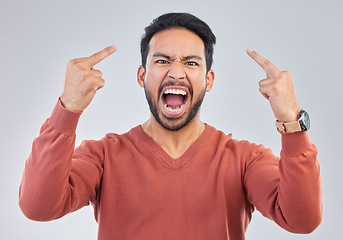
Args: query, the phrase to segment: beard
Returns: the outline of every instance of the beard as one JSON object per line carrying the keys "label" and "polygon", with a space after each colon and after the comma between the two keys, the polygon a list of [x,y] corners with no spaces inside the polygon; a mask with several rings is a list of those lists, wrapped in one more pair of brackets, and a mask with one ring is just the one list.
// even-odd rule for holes
{"label": "beard", "polygon": [[[157,100],[155,103],[153,100],[152,95],[147,89],[145,85],[144,89],[145,91],[145,95],[151,112],[156,121],[164,128],[167,130],[172,131],[178,131],[187,125],[188,125],[189,122],[193,120],[198,113],[206,93],[205,89],[203,89],[198,98],[195,102],[190,108],[190,109],[181,116],[179,117],[170,117],[163,115],[163,117],[162,115],[163,121],[159,115],[157,107]],[[160,99],[160,95],[162,91],[162,89],[166,85],[162,85],[159,90],[158,99]],[[190,95],[191,100],[192,102],[193,98],[193,92],[190,88],[191,97]],[[184,120],[180,120],[183,118],[185,114],[189,114],[187,116]],[[171,84],[167,84],[168,86],[173,85]]]}

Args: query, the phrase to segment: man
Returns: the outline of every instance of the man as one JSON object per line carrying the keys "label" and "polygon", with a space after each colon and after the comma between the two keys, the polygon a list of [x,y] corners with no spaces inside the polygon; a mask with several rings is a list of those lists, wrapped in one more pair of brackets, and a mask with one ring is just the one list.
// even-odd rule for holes
{"label": "man", "polygon": [[254,51],[248,49],[247,53],[267,72],[267,78],[260,82],[260,91],[269,101],[277,121],[282,140],[282,149],[280,159],[263,146],[235,139],[200,121],[199,112],[205,93],[211,90],[214,79],[214,72],[211,68],[215,37],[207,24],[190,14],[174,13],[163,15],[153,21],[145,30],[141,43],[142,64],[137,73],[138,84],[143,87],[150,107],[151,116],[145,123],[121,135],[110,133],[98,141],[85,141],[74,150],[76,126],[82,111],[89,105],[98,89],[104,86],[101,71],[93,69],[95,65],[113,53],[117,47],[111,46],[89,57],[71,60],[67,66],[64,91],[51,116],[43,125],[39,137],[34,140],[31,154],[27,161],[20,189],[20,207],[28,218],[41,221],[52,220],[92,203],[99,226],[98,239],[245,239],[245,233],[255,207],[265,216],[273,220],[286,230],[297,233],[310,233],[320,224],[322,216],[320,173],[316,147],[308,140],[308,115],[297,106],[292,77],[289,72],[281,71]]}

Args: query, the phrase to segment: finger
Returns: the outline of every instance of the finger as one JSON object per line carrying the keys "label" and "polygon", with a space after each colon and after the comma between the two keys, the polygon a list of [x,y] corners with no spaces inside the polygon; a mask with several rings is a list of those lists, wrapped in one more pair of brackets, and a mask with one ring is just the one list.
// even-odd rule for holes
{"label": "finger", "polygon": [[271,96],[271,85],[273,81],[272,79],[268,78],[266,79],[264,79],[259,82],[259,90],[262,95],[263,95],[268,101]]}
{"label": "finger", "polygon": [[96,87],[96,90],[98,90],[104,87],[105,83],[104,79],[100,78],[98,79],[98,83]]}
{"label": "finger", "polygon": [[271,78],[265,78],[267,79],[260,80],[259,85],[259,86],[263,86],[270,85],[276,80]]}
{"label": "finger", "polygon": [[259,90],[262,95],[263,95],[268,101],[270,97],[268,92],[264,91],[261,87]]}
{"label": "finger", "polygon": [[276,67],[268,60],[264,58],[255,51],[251,50],[253,49],[248,48],[247,50],[247,54],[257,63],[261,66],[264,71],[270,76],[275,76],[281,71]]}
{"label": "finger", "polygon": [[107,57],[113,53],[117,50],[117,47],[114,45],[107,47],[104,49],[92,55],[85,60],[85,62],[90,68],[97,64]]}
{"label": "finger", "polygon": [[268,100],[269,100],[271,96],[270,97],[270,92],[269,92],[267,87],[263,86],[260,86],[259,90],[262,95]]}
{"label": "finger", "polygon": [[91,73],[93,76],[101,78],[102,76],[103,75],[101,71],[93,69],[91,69]]}

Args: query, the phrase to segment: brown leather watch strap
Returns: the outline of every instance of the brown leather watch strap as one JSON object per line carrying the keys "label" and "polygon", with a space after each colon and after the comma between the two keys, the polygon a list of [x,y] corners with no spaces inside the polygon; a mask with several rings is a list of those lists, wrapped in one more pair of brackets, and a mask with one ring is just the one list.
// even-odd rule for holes
{"label": "brown leather watch strap", "polygon": [[288,123],[280,122],[277,120],[276,119],[276,123],[277,129],[281,132],[298,132],[302,131],[301,125],[300,125],[299,121],[290,122]]}

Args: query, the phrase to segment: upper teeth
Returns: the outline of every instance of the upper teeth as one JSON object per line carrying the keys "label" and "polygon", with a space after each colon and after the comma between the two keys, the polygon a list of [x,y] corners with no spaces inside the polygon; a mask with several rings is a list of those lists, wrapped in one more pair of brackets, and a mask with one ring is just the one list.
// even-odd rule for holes
{"label": "upper teeth", "polygon": [[178,89],[168,89],[163,93],[166,94],[176,94],[185,95],[187,94],[186,91]]}

